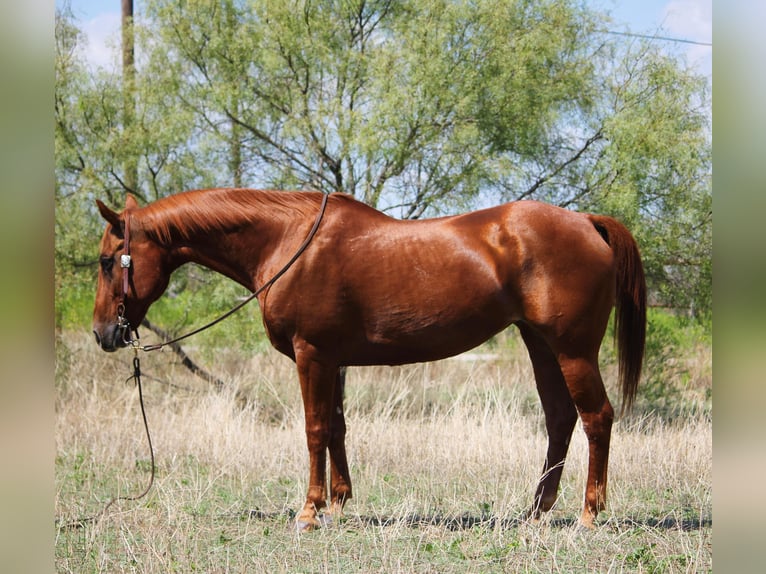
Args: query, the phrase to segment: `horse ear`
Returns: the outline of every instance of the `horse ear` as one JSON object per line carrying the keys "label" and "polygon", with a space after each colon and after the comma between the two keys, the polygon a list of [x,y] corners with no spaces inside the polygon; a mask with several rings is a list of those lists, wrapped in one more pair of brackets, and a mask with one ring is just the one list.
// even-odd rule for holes
{"label": "horse ear", "polygon": [[129,193],[126,196],[126,203],[125,208],[128,209],[135,209],[139,207],[139,205],[134,195]]}
{"label": "horse ear", "polygon": [[112,225],[115,230],[120,230],[122,226],[121,219],[120,215],[112,210],[108,207],[102,202],[96,198],[96,203],[100,213],[105,220]]}

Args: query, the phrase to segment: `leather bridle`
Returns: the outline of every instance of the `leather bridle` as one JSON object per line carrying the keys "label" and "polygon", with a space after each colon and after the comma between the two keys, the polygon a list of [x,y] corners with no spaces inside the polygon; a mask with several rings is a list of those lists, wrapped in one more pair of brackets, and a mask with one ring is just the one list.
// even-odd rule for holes
{"label": "leather bridle", "polygon": [[[120,266],[122,270],[122,291],[120,301],[117,308],[117,318],[118,328],[126,345],[132,345],[134,342],[130,334],[131,328],[129,323],[125,316],[125,302],[128,296],[129,290],[130,269],[132,261],[130,253],[130,213],[126,211],[124,219],[125,224],[124,235],[124,251],[120,258]],[[136,341],[138,338],[138,334],[136,329]]]}

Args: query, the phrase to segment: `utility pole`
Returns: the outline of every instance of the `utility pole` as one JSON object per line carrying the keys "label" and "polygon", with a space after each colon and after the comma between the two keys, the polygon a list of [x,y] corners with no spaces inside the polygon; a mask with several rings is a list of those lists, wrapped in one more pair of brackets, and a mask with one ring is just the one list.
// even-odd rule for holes
{"label": "utility pole", "polygon": [[[131,138],[135,120],[135,69],[134,46],[134,13],[133,0],[121,0],[122,10],[121,26],[122,30],[122,61],[123,83],[123,130]],[[135,193],[138,187],[138,160],[134,153],[128,151],[124,166],[124,177],[123,184],[126,192]]]}

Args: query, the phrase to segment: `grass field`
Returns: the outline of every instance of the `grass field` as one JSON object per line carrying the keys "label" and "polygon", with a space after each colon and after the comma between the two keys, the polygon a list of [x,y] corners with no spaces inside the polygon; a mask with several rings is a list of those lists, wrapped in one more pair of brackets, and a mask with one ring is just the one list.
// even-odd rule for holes
{"label": "grass field", "polygon": [[709,349],[700,350],[673,389],[674,400],[684,405],[671,416],[656,414],[648,403],[615,424],[610,459],[609,500],[594,532],[576,528],[584,487],[587,448],[582,429],[575,430],[557,507],[538,525],[521,519],[531,502],[545,452],[544,426],[530,368],[523,350],[509,346],[491,356],[395,368],[349,369],[346,393],[347,445],[355,494],[339,524],[301,536],[294,532],[292,520],[304,501],[308,469],[299,390],[291,362],[272,351],[249,356],[223,351],[197,355],[228,384],[220,392],[187,372],[170,352],[142,355],[147,415],[156,452],[157,476],[149,495],[138,501],[119,501],[100,514],[112,496],[139,494],[149,481],[149,455],[134,384],[122,382],[131,374],[131,353],[102,354],[86,333],[67,332],[58,337],[56,370],[55,558],[57,572],[441,572],[712,572],[712,428]]}

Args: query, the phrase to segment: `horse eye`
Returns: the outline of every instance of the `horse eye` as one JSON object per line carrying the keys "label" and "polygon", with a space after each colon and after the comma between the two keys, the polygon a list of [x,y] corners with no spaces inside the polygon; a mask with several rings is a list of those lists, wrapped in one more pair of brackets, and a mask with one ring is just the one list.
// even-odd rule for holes
{"label": "horse eye", "polygon": [[100,263],[101,267],[105,275],[111,275],[114,263],[114,259],[110,257],[100,257]]}

